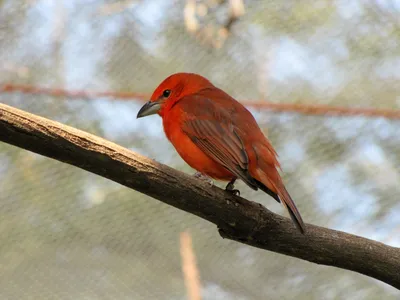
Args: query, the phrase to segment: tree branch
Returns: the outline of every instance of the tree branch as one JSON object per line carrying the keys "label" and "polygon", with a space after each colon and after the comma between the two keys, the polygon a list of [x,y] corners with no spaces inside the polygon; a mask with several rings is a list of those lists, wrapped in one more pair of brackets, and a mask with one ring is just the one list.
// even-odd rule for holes
{"label": "tree branch", "polygon": [[216,224],[222,237],[260,248],[295,257],[312,262],[354,271],[380,280],[400,289],[400,249],[388,246],[382,243],[342,232],[307,224],[307,232],[305,236],[298,232],[289,219],[273,213],[257,203],[229,194],[217,187],[212,187],[183,173],[149,159],[110,142],[90,134],[32,114],[5,105],[0,103],[0,140],[31,151],[75,166],[109,179]]}

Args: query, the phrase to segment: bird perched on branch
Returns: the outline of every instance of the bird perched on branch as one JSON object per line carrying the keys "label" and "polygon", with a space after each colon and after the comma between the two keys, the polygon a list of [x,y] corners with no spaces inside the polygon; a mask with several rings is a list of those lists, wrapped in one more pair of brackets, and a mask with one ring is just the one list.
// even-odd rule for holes
{"label": "bird perched on branch", "polygon": [[229,181],[225,190],[238,194],[234,187],[235,180],[240,179],[254,190],[262,190],[284,205],[297,228],[304,234],[305,226],[299,211],[285,187],[278,170],[280,167],[276,153],[268,139],[263,134],[251,113],[241,104],[222,90],[216,87],[207,79],[199,75],[191,73],[177,73],[166,78],[155,90],[150,101],[143,106],[138,113],[137,118],[159,113],[162,119],[165,134],[185,162],[202,174],[218,180]]}

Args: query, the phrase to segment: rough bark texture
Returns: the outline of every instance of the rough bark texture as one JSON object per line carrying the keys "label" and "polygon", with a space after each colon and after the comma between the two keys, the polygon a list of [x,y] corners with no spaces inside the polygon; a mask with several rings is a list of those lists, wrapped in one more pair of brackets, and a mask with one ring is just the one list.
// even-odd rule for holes
{"label": "rough bark texture", "polygon": [[228,193],[217,187],[212,187],[183,173],[151,160],[108,141],[87,133],[35,115],[5,105],[0,103],[0,140],[16,146],[78,167],[114,181],[180,209],[196,215],[217,225],[222,237],[260,248],[295,257],[319,264],[333,266],[357,272],[380,280],[400,289],[400,249],[388,246],[382,243],[342,232],[307,224],[307,232],[305,236],[298,232],[289,219],[273,213],[259,204]]}

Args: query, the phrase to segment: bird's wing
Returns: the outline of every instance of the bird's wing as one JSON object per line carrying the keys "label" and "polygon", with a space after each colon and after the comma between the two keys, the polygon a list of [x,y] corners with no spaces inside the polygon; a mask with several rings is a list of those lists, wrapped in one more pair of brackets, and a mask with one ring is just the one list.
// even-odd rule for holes
{"label": "bird's wing", "polygon": [[186,115],[182,129],[185,134],[205,153],[211,158],[222,165],[240,179],[252,188],[257,190],[257,182],[249,175],[248,168],[249,160],[243,142],[225,109],[207,98],[192,95],[191,99],[182,99],[182,107]]}

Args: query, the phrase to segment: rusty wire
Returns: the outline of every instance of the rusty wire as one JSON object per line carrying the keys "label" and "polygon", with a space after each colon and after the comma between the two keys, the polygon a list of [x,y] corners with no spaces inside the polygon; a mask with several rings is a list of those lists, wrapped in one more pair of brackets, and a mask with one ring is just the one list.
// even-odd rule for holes
{"label": "rusty wire", "polygon": [[[258,109],[264,109],[279,112],[285,112],[309,115],[320,115],[341,116],[346,117],[350,116],[376,117],[380,117],[388,119],[400,119],[400,110],[395,110],[357,107],[349,107],[315,104],[293,103],[275,103],[263,100],[243,100],[246,106]],[[59,88],[51,88],[28,85],[19,85],[7,83],[0,85],[0,93],[20,93],[36,95],[46,95],[56,97],[67,97],[71,99],[89,99],[94,100],[100,98],[112,98],[122,100],[135,100],[145,101],[149,99],[150,95],[142,93],[130,92],[100,91],[78,90],[71,90]]]}

